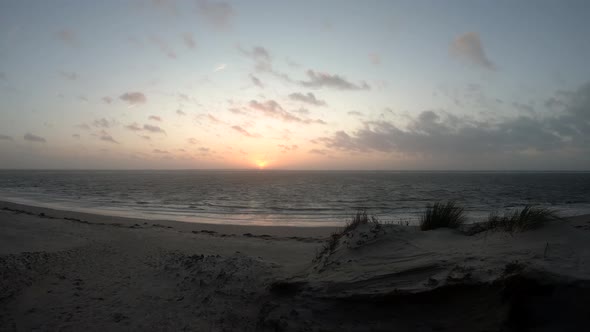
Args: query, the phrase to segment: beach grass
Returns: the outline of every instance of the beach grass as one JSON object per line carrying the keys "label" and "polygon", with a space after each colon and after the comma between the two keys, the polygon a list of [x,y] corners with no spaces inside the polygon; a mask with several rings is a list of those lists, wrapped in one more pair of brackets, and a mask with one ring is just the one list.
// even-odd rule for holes
{"label": "beach grass", "polygon": [[465,221],[465,217],[464,208],[459,205],[454,201],[449,201],[445,202],[436,202],[432,205],[428,206],[421,217],[420,224],[420,230],[425,231],[441,228],[451,228],[455,229],[460,227]]}
{"label": "beach grass", "polygon": [[370,224],[368,223],[380,224],[379,220],[374,216],[369,217],[366,208],[362,208],[357,210],[357,211],[350,221],[346,225],[342,232],[340,232],[344,234],[349,233],[354,230],[361,225]]}
{"label": "beach grass", "polygon": [[488,230],[499,231],[504,231],[512,233],[517,232],[522,232],[538,228],[550,220],[560,219],[555,210],[527,205],[521,209],[516,209],[505,213],[501,216],[496,212],[491,213],[487,220],[485,228]]}
{"label": "beach grass", "polygon": [[322,257],[326,254],[330,254],[335,250],[339,243],[341,238],[347,234],[351,233],[360,226],[372,223],[376,225],[380,225],[379,220],[374,216],[369,216],[365,208],[359,208],[342,230],[332,233],[329,237],[327,241],[324,245],[316,254],[316,261]]}

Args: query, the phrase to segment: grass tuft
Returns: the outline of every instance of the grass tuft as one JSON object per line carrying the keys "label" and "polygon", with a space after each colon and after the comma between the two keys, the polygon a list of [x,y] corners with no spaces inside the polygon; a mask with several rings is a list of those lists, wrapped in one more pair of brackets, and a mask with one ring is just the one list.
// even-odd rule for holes
{"label": "grass tuft", "polygon": [[335,232],[331,234],[327,241],[324,245],[316,254],[316,260],[318,260],[325,255],[333,253],[336,248],[340,242],[340,239],[346,235],[349,234],[361,225],[372,223],[376,225],[380,225],[379,220],[374,216],[369,217],[365,208],[361,209],[358,209],[354,216],[352,218],[341,231]]}
{"label": "grass tuft", "polygon": [[464,208],[460,206],[454,201],[449,201],[447,202],[437,202],[432,205],[427,207],[421,218],[420,225],[420,229],[423,231],[431,230],[439,228],[451,228],[455,229],[461,226],[465,222]]}
{"label": "grass tuft", "polygon": [[352,220],[346,224],[345,228],[343,229],[341,233],[345,234],[349,233],[354,230],[361,225],[369,224],[370,223],[379,224],[379,223],[378,219],[374,216],[369,217],[367,213],[366,209],[362,208],[364,209],[359,209],[352,218]]}
{"label": "grass tuft", "polygon": [[486,229],[498,231],[498,230],[512,233],[517,232],[522,232],[538,228],[550,220],[560,219],[555,210],[527,205],[522,209],[517,209],[507,212],[502,217],[495,212],[491,213],[486,224]]}

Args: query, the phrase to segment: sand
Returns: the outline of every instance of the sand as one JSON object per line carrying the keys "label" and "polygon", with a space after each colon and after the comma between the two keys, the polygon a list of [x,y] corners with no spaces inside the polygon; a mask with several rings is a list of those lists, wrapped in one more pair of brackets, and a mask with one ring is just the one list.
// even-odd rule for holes
{"label": "sand", "polygon": [[414,227],[362,225],[342,238],[331,251],[318,255],[333,228],[261,227],[200,224],[169,221],[149,221],[54,210],[0,202],[0,330],[127,331],[336,331],[500,331],[523,330],[546,331],[578,331],[590,322],[590,215],[551,222],[540,229],[522,233],[485,232],[470,236],[456,230],[442,229],[423,232]]}

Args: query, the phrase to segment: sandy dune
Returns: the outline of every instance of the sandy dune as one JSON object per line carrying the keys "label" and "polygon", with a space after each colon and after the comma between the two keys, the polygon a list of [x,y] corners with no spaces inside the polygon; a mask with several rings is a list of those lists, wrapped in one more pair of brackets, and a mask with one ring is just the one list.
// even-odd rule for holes
{"label": "sandy dune", "polygon": [[588,216],[553,222],[538,230],[510,235],[505,233],[482,233],[472,236],[446,229],[422,232],[412,227],[363,225],[341,239],[333,251],[317,256],[332,228],[254,227],[195,224],[166,221],[148,221],[101,216],[0,203],[0,328],[7,331],[52,330],[79,331],[129,330],[254,331],[328,331],[339,330],[362,331],[499,331],[522,330],[549,331],[576,331],[590,323],[590,220]]}

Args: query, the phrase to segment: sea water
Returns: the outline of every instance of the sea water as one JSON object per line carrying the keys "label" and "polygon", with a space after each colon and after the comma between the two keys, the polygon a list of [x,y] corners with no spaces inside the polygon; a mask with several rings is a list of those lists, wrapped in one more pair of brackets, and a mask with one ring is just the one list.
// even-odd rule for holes
{"label": "sea water", "polygon": [[590,173],[522,172],[412,172],[364,171],[275,171],[269,170],[217,171],[20,171],[0,171],[0,200],[4,200],[54,208],[140,218],[238,224],[316,226],[341,225],[360,208],[386,222],[416,222],[425,206],[440,200],[455,200],[465,208],[470,221],[482,220],[492,211],[502,211],[530,204],[556,209],[563,216],[590,213]]}

